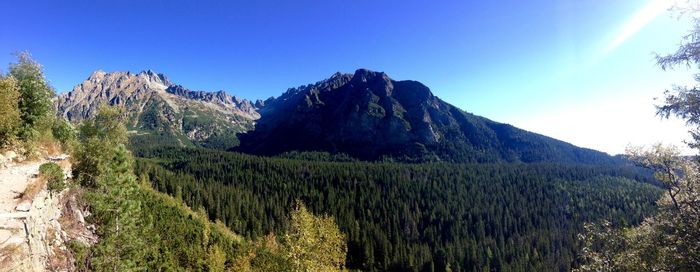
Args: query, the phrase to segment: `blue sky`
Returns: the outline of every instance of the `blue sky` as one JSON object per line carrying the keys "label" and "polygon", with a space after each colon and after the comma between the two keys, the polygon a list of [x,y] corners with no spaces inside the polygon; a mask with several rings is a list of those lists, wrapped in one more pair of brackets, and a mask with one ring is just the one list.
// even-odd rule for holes
{"label": "blue sky", "polygon": [[25,1],[4,2],[0,25],[0,63],[13,62],[12,51],[28,50],[45,68],[46,75],[59,92],[69,90],[98,68],[107,71],[138,71],[149,69],[165,74],[174,82],[196,90],[224,90],[250,100],[279,95],[288,88],[321,80],[337,71],[350,72],[362,68],[384,71],[393,78],[418,80],[430,87],[437,96],[467,111],[580,145],[612,153],[622,153],[626,145],[650,144],[659,141],[675,143],[686,137],[685,129],[679,121],[661,121],[654,116],[653,99],[675,83],[689,83],[691,72],[684,70],[664,72],[655,66],[652,52],[667,53],[673,50],[690,27],[686,20],[679,20],[665,10],[668,0],[581,1],[571,0],[534,1],[253,1]]}

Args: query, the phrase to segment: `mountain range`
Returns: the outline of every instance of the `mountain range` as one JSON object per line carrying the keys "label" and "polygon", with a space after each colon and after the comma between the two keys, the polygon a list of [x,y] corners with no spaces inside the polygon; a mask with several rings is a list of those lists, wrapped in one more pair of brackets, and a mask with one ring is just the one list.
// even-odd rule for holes
{"label": "mountain range", "polygon": [[600,164],[613,163],[617,160],[603,152],[577,147],[571,144],[466,112],[438,98],[428,87],[417,81],[394,80],[382,72],[360,69],[351,74],[336,73],[329,78],[316,83],[289,89],[278,97],[254,102],[232,96],[223,91],[213,92],[193,91],[172,83],[164,75],[149,71],[137,73],[97,71],[71,91],[60,95],[56,103],[59,114],[75,123],[94,115],[100,104],[118,105],[126,110],[133,144],[169,144],[223,149],[261,155],[275,155],[296,151],[315,151],[346,154],[359,159],[375,160],[478,162],[550,162]]}
{"label": "mountain range", "polygon": [[109,73],[99,70],[94,72],[84,81],[68,92],[62,93],[56,101],[56,107],[59,114],[74,123],[78,123],[84,119],[94,117],[100,105],[117,105],[123,108],[126,113],[131,136],[137,142],[181,145],[182,146],[200,146],[223,149],[237,145],[236,133],[248,131],[253,128],[254,121],[260,117],[258,110],[251,101],[232,96],[223,91],[213,92],[193,91],[172,83],[164,75],[148,70],[136,74],[129,72],[113,72]]}

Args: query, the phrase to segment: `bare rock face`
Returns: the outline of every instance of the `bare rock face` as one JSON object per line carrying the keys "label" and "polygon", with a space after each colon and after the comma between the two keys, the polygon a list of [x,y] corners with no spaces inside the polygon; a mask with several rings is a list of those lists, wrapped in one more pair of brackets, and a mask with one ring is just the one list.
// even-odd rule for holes
{"label": "bare rock face", "polygon": [[102,104],[122,107],[128,116],[128,128],[140,135],[150,135],[156,137],[175,139],[183,145],[182,141],[205,142],[215,137],[222,137],[251,129],[253,122],[260,117],[254,104],[247,100],[232,96],[223,91],[213,92],[193,91],[172,83],[167,77],[149,70],[135,74],[130,72],[113,72],[109,73],[99,70],[92,73],[85,81],[74,87],[72,91],[61,94],[55,103],[58,113],[73,123],[78,123],[95,115]]}

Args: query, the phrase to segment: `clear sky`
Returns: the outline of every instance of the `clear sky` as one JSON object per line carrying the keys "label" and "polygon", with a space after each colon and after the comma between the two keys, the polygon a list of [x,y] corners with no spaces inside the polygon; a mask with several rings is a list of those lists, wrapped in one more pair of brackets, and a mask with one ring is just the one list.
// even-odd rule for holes
{"label": "clear sky", "polygon": [[663,72],[655,65],[653,52],[668,53],[678,46],[681,36],[689,30],[691,24],[666,11],[669,0],[642,0],[590,1],[568,0],[534,1],[410,1],[323,0],[265,1],[22,1],[4,1],[0,18],[0,64],[13,61],[12,52],[27,50],[45,67],[46,76],[59,92],[69,90],[95,70],[136,72],[149,69],[165,74],[174,82],[195,90],[224,90],[244,98],[255,99],[279,95],[288,88],[321,80],[337,71],[350,72],[362,68],[384,71],[393,78],[418,80],[430,87],[437,96],[467,111],[576,144],[614,154],[623,152],[627,144],[642,145],[660,141],[679,144],[688,134],[680,121],[660,121],[654,114],[653,99],[675,83],[691,83],[691,70]]}

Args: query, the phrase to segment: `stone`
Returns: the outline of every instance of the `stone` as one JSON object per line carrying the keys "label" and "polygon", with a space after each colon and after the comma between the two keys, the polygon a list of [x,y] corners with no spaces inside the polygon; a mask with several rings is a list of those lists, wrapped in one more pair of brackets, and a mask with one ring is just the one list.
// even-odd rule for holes
{"label": "stone", "polygon": [[17,205],[15,209],[18,211],[23,212],[28,212],[31,208],[31,202],[27,201],[24,201]]}
{"label": "stone", "polygon": [[8,151],[4,153],[4,156],[6,160],[11,161],[17,158],[17,154],[13,151]]}

